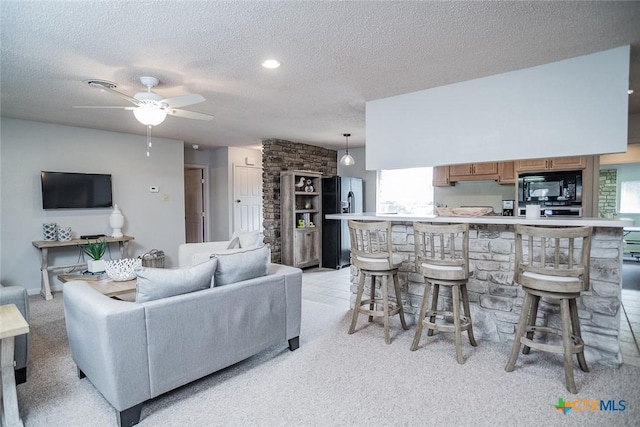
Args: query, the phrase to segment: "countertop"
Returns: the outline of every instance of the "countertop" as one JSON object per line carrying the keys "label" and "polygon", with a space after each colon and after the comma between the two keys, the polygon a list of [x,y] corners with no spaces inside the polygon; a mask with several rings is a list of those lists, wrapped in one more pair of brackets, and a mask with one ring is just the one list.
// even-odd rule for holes
{"label": "countertop", "polygon": [[545,217],[538,219],[528,219],[524,217],[513,217],[490,215],[492,216],[454,217],[450,217],[431,215],[412,215],[408,214],[370,213],[363,213],[327,214],[326,219],[346,220],[350,219],[357,220],[387,220],[397,222],[409,222],[418,221],[452,223],[489,224],[516,225],[514,224],[537,225],[564,226],[584,226],[621,228],[634,226],[634,220],[629,218],[608,219],[583,217],[581,218]]}

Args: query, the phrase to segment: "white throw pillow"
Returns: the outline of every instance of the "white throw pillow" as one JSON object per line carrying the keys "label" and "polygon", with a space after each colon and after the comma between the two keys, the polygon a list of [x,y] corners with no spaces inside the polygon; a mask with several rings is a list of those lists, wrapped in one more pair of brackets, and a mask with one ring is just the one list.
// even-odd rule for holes
{"label": "white throw pillow", "polygon": [[267,274],[270,257],[270,245],[265,245],[261,247],[245,250],[235,251],[231,253],[219,253],[211,255],[212,259],[217,259],[218,264],[214,276],[214,280],[215,286],[221,286],[263,276]]}
{"label": "white throw pillow", "polygon": [[214,286],[214,275],[217,265],[217,259],[210,259],[209,261],[185,268],[175,269],[167,269],[144,267],[136,267],[134,270],[137,276],[136,293],[136,303],[140,303],[196,291],[209,288]]}
{"label": "white throw pillow", "polygon": [[240,242],[239,237],[234,237],[230,242],[226,249],[235,249],[240,248]]}
{"label": "white throw pillow", "polygon": [[[235,230],[231,237],[232,241],[236,238],[238,238],[240,248],[252,248],[260,246],[263,242],[263,237],[261,231],[257,230],[253,231],[240,230]],[[231,250],[231,247],[227,248]]]}

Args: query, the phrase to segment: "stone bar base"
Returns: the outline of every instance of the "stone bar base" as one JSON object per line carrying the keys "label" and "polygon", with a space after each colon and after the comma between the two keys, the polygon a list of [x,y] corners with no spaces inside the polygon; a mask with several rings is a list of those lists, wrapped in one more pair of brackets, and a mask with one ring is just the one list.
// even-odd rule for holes
{"label": "stone bar base", "polygon": [[[514,226],[510,224],[470,224],[469,255],[470,259],[470,278],[467,286],[471,304],[471,315],[476,339],[497,342],[513,341],[515,330],[521,311],[524,295],[519,285],[514,282]],[[582,334],[585,344],[585,357],[589,363],[596,363],[611,367],[619,367],[622,361],[619,342],[623,243],[622,228],[594,227],[590,264],[590,290],[583,292],[578,301],[578,308]],[[402,301],[407,322],[416,324],[424,289],[424,279],[415,272],[414,234],[411,222],[394,222],[392,228],[392,239],[394,250],[403,255],[404,261],[399,274],[402,291]],[[561,324],[559,304],[557,300],[541,299],[536,324],[559,328]],[[351,289],[353,293],[351,304],[353,308],[357,289],[358,269],[351,265]],[[450,309],[452,302],[447,289],[441,288],[441,300]],[[560,344],[556,336],[548,336],[549,343]]]}

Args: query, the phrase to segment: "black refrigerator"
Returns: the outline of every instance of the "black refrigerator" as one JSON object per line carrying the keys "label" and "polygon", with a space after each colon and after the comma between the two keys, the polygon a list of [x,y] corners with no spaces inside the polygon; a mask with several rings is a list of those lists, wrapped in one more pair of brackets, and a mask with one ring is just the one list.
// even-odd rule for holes
{"label": "black refrigerator", "polygon": [[347,220],[327,220],[324,215],[336,213],[363,213],[363,182],[361,178],[335,176],[322,179],[322,207],[323,211],[322,244],[322,267],[339,269],[350,265],[350,240]]}

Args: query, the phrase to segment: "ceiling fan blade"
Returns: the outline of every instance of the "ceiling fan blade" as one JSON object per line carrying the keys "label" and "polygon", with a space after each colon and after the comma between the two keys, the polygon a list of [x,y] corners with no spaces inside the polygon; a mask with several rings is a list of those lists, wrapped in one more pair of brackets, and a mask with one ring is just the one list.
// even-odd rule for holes
{"label": "ceiling fan blade", "polygon": [[194,119],[201,120],[211,120],[214,116],[206,114],[186,110],[174,109],[169,109],[167,114],[174,116],[184,118]]}
{"label": "ceiling fan blade", "polygon": [[72,108],[87,109],[118,109],[133,110],[138,107],[120,106],[72,106]]}
{"label": "ceiling fan blade", "polygon": [[186,94],[161,100],[160,103],[165,103],[171,108],[182,107],[199,103],[205,101],[205,99],[202,95],[196,94]]}
{"label": "ceiling fan blade", "polygon": [[132,103],[137,106],[141,106],[141,102],[138,100],[125,94],[118,91],[107,86],[96,83],[89,83],[89,85],[102,91],[108,92],[120,97]]}

